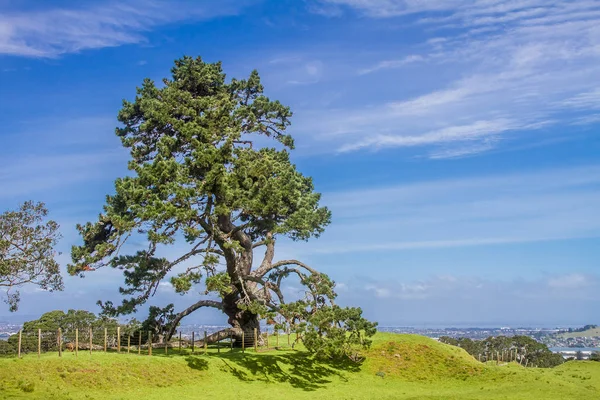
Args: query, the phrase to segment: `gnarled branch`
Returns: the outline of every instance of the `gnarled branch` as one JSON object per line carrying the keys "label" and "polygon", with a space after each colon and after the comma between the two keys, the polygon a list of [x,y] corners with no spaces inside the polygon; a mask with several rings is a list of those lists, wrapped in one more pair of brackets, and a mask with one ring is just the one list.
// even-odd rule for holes
{"label": "gnarled branch", "polygon": [[299,261],[291,259],[292,260],[284,260],[274,263],[270,265],[265,265],[260,267],[252,273],[253,276],[258,277],[263,277],[272,270],[280,268],[284,266],[291,265],[295,265],[300,267],[310,272],[311,274],[318,275],[319,273],[318,271]]}
{"label": "gnarled branch", "polygon": [[216,308],[222,310],[224,304],[218,301],[210,300],[200,300],[194,304],[177,314],[173,320],[172,325],[167,335],[167,339],[171,337],[175,331],[177,326],[182,319],[193,312],[202,307],[209,307]]}

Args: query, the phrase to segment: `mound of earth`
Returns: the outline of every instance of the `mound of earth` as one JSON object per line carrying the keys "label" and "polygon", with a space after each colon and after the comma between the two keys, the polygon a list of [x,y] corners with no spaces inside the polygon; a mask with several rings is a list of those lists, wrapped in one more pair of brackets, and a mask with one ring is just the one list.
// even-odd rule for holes
{"label": "mound of earth", "polygon": [[445,379],[460,379],[464,380],[471,377],[480,375],[485,369],[484,365],[476,360],[464,350],[460,348],[440,343],[434,340],[418,335],[395,335],[385,335],[384,340],[377,341],[369,351],[367,355],[368,364],[376,374],[382,377],[389,376],[399,377],[411,381],[423,381]]}

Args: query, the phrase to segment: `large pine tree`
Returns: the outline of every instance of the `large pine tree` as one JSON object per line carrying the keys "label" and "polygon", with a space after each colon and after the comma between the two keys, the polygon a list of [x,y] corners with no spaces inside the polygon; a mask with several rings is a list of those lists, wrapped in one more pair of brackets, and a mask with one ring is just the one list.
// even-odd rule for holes
{"label": "large pine tree", "polygon": [[[218,340],[231,333],[239,338],[244,330],[248,338],[262,317],[277,322],[280,328],[291,328],[300,332],[308,348],[323,354],[347,353],[350,346],[368,344],[367,337],[373,334],[375,325],[365,320],[359,308],[341,308],[334,304],[334,283],[325,275],[297,260],[275,260],[275,246],[278,236],[302,241],[319,236],[330,221],[330,210],[319,205],[320,194],[315,192],[311,178],[302,175],[290,161],[289,152],[294,147],[292,138],[285,133],[292,115],[289,108],[265,96],[258,73],[253,70],[248,79],[227,81],[220,63],[206,63],[200,58],[185,57],[175,61],[171,77],[158,86],[150,79],[145,79],[133,102],[124,101],[117,119],[124,125],[116,130],[124,146],[130,150],[130,175],[116,180],[114,194],[107,197],[107,202],[97,222],[78,226],[85,243],[73,247],[69,273],[77,274],[107,266],[124,270],[125,284],[120,293],[127,296],[119,306],[109,302],[101,303],[105,313],[113,316],[133,312],[154,294],[160,282],[176,267],[188,267],[169,280],[177,292],[197,297],[188,308],[174,313],[171,305],[164,309],[168,315],[165,333],[170,337],[183,317],[203,307],[217,308],[227,315],[231,329],[214,334],[209,340]],[[295,276],[306,288],[306,297],[286,303],[282,289],[282,279]],[[143,235],[149,246],[132,254],[121,254],[122,245],[132,235]],[[158,248],[185,241],[185,251],[173,260],[156,256]],[[275,147],[259,146],[256,140],[260,135],[275,140]],[[208,297],[200,298],[192,288],[204,284]],[[254,258],[258,253],[263,257],[257,267]]]}

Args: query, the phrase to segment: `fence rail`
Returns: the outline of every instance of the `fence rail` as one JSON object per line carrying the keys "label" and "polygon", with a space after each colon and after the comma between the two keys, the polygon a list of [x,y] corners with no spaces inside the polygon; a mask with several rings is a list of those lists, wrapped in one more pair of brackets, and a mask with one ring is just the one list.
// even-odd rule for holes
{"label": "fence rail", "polygon": [[45,353],[57,353],[61,357],[66,353],[73,353],[76,357],[81,352],[112,352],[145,355],[178,353],[201,353],[229,351],[245,351],[263,352],[294,347],[300,340],[297,334],[268,330],[260,332],[256,329],[242,332],[241,339],[231,333],[214,343],[207,343],[208,331],[186,333],[178,332],[167,342],[163,335],[158,335],[150,331],[127,331],[119,327],[88,327],[88,328],[58,329],[54,331],[45,331],[40,329],[28,330],[22,330],[5,341],[0,340],[0,357],[22,357],[29,354],[40,356]]}

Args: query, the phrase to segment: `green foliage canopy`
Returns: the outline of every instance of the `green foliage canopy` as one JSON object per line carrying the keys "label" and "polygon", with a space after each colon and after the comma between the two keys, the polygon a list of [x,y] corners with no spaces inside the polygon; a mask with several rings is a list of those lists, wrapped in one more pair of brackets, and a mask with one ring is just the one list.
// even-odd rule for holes
{"label": "green foliage canopy", "polygon": [[18,288],[27,285],[36,285],[42,289],[51,291],[63,289],[63,283],[58,263],[54,259],[57,253],[54,249],[61,236],[58,230],[59,226],[56,222],[51,220],[45,221],[48,212],[44,204],[27,201],[16,211],[6,211],[0,215],[0,289],[4,289],[6,294],[5,302],[9,305],[10,311],[17,311],[20,295]]}

